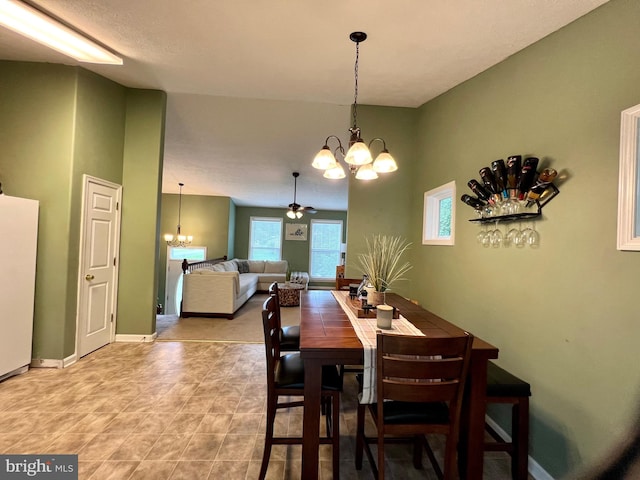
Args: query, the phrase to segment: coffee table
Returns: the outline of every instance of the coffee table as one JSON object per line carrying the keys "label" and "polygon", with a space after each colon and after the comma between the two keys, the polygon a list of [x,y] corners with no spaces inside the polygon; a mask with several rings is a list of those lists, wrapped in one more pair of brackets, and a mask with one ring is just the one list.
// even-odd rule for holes
{"label": "coffee table", "polygon": [[278,291],[279,303],[281,307],[300,306],[300,291],[304,289],[304,285],[293,283],[285,282],[287,283],[278,283]]}

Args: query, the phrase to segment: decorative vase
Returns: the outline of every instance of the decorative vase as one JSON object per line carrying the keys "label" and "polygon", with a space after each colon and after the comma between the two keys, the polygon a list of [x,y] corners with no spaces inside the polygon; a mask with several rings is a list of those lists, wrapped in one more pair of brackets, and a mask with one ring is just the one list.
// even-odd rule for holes
{"label": "decorative vase", "polygon": [[369,304],[374,305],[374,306],[381,305],[385,303],[384,293],[382,292],[377,291],[373,289],[372,291],[368,293],[368,300]]}

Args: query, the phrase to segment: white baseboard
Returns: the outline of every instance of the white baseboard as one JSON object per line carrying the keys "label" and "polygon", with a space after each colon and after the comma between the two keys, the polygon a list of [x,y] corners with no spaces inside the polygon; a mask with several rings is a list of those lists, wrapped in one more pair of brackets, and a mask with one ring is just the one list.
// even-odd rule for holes
{"label": "white baseboard", "polygon": [[62,361],[63,363],[63,368],[69,367],[70,366],[76,363],[78,359],[76,353],[75,353],[67,357]]}
{"label": "white baseboard", "polygon": [[[528,470],[530,475],[536,480],[555,480],[552,476],[545,471],[531,456],[528,456]],[[505,441],[510,442],[511,438],[509,434],[505,431],[492,419],[487,415],[485,419],[488,424],[495,430],[497,434],[505,440]]]}
{"label": "white baseboard", "polygon": [[39,358],[37,359],[32,359],[30,366],[33,368],[64,368],[64,360],[60,359],[47,359]]}
{"label": "white baseboard", "polygon": [[116,334],[115,339],[116,343],[149,343],[154,342],[157,336],[157,332],[153,332],[155,333],[149,335],[129,334]]}

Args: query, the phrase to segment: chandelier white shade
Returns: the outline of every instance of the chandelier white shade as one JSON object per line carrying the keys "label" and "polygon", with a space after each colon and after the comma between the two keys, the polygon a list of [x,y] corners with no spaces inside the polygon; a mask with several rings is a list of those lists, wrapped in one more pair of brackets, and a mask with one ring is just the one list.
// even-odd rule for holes
{"label": "chandelier white shade", "polygon": [[175,235],[171,234],[165,234],[164,239],[168,246],[176,247],[177,246],[183,247],[187,246],[193,242],[193,236],[189,235],[183,235],[181,232],[181,200],[183,183],[179,183],[179,194],[178,217],[177,232]]}
{"label": "chandelier white shade", "polygon": [[[329,140],[334,139],[339,143],[334,152],[342,154],[350,172],[355,175],[355,179],[366,180],[378,179],[378,173],[388,173],[398,170],[396,162],[387,149],[385,141],[381,138],[374,138],[367,144],[362,140],[360,129],[357,125],[358,66],[359,60],[359,44],[368,38],[365,32],[354,32],[349,35],[351,40],[356,43],[356,57],[354,70],[355,74],[355,90],[353,108],[353,126],[349,129],[350,137],[346,154],[341,140],[335,135],[328,136],[322,149],[316,155],[312,163],[312,167],[326,171],[322,174],[325,178],[336,179],[344,178],[346,174],[336,157],[329,147]],[[380,141],[383,145],[383,149],[374,161],[370,148],[375,141]]]}
{"label": "chandelier white shade", "polygon": [[40,11],[18,0],[0,0],[0,24],[18,33],[81,62],[103,64],[123,65],[123,59],[100,45]]}

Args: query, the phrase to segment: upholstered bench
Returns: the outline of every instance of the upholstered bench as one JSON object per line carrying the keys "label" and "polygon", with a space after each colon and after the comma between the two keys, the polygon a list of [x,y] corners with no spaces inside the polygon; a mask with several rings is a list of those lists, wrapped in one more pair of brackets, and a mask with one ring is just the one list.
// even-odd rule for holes
{"label": "upholstered bench", "polygon": [[301,272],[295,271],[291,273],[289,283],[298,284],[303,286],[305,290],[307,290],[309,281],[309,274],[306,272]]}
{"label": "upholstered bench", "polygon": [[530,384],[510,373],[492,362],[488,362],[487,391],[487,403],[501,403],[512,404],[512,411],[511,442],[506,441],[487,423],[486,430],[496,442],[485,442],[484,451],[504,451],[509,453],[511,457],[511,470],[513,480],[526,480],[528,476],[528,448],[529,426],[529,398],[531,394]]}

